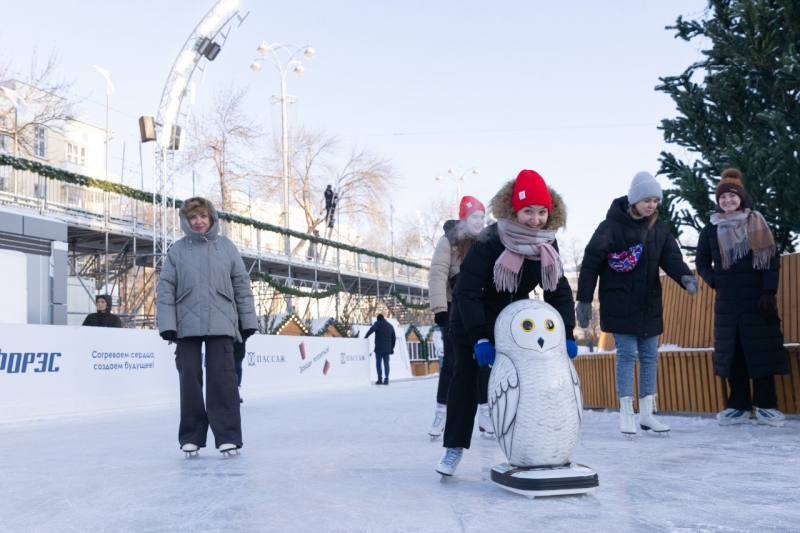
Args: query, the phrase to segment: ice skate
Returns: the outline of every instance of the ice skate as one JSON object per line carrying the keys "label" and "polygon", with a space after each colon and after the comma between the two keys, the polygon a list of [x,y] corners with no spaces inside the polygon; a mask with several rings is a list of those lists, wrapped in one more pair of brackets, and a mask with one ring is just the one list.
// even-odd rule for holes
{"label": "ice skate", "polygon": [[219,447],[219,450],[222,454],[224,458],[232,458],[240,455],[238,451],[238,447],[234,444],[224,444]]}
{"label": "ice skate", "polygon": [[620,403],[620,431],[630,439],[634,435],[637,433],[633,407],[633,399],[630,395],[619,399]]}
{"label": "ice skate", "polygon": [[643,431],[647,431],[650,430],[661,436],[669,437],[670,428],[654,416],[654,414],[657,410],[655,402],[655,395],[650,395],[640,399],[640,407],[639,424]]}
{"label": "ice skate", "polygon": [[453,475],[463,455],[463,448],[447,448],[445,453],[437,465],[436,471],[442,475],[442,480]]}
{"label": "ice skate", "polygon": [[446,419],[446,405],[442,404],[437,404],[434,420],[429,430],[430,440],[433,441],[435,440],[443,433],[445,425]]}
{"label": "ice skate", "polygon": [[783,427],[785,422],[785,415],[775,408],[769,409],[765,409],[756,407],[754,408],[756,415],[758,425],[759,424],[767,425],[775,427]]}
{"label": "ice skate", "polygon": [[727,408],[717,414],[716,417],[719,425],[725,426],[750,423],[750,411],[739,410],[731,408]]}
{"label": "ice skate", "polygon": [[381,385],[383,384],[383,380],[380,378],[374,383],[377,385]]}
{"label": "ice skate", "polygon": [[194,458],[198,457],[199,446],[189,443],[182,445],[181,449],[185,454],[187,459]]}
{"label": "ice skate", "polygon": [[479,429],[482,437],[487,438],[494,439],[494,429],[491,417],[488,403],[484,404],[480,404],[478,409],[479,415],[478,422],[479,420]]}

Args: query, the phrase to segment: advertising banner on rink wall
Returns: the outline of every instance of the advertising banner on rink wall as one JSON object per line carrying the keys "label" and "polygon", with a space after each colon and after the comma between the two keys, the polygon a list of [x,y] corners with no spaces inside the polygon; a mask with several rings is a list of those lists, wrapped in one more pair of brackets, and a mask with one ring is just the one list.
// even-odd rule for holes
{"label": "advertising banner on rink wall", "polygon": [[[34,325],[0,324],[0,422],[32,419],[118,409],[126,409],[179,403],[179,383],[175,360],[175,345],[169,345],[153,330]],[[243,370],[242,396],[250,398],[284,392],[369,385],[369,344],[363,339],[255,335],[247,342]]]}

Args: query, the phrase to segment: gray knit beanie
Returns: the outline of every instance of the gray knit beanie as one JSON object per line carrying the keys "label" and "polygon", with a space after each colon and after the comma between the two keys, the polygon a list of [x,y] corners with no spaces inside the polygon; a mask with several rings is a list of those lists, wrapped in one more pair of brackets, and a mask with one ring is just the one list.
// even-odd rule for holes
{"label": "gray knit beanie", "polygon": [[627,195],[628,200],[631,205],[635,204],[640,201],[647,198],[656,197],[659,201],[663,198],[661,186],[650,173],[642,171],[636,174],[633,179]]}

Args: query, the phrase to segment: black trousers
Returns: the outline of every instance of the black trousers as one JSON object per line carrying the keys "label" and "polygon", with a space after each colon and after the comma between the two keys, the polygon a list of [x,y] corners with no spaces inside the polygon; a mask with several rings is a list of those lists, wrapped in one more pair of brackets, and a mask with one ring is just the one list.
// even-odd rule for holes
{"label": "black trousers", "polygon": [[[441,365],[439,371],[439,375],[437,393],[437,403],[446,405],[448,402],[448,393],[450,388],[456,365],[456,359],[454,355],[454,344],[449,336],[449,326],[442,329],[443,353],[444,353]],[[491,371],[489,366],[479,367],[477,376],[478,384],[478,403],[483,404],[488,402],[488,383]]]}
{"label": "black trousers", "polygon": [[[179,444],[183,445],[189,443],[205,448],[209,424],[211,427],[217,448],[223,444],[234,444],[241,448],[242,440],[239,393],[233,353],[233,338],[225,336],[186,337],[177,341],[176,362],[180,377],[180,393],[181,413],[179,429]],[[205,361],[207,384],[205,404],[203,394],[203,368],[201,349],[205,342]]]}
{"label": "black trousers", "polygon": [[[447,413],[443,443],[444,447],[456,447],[469,448],[474,427],[474,421],[479,403],[485,403],[488,380],[491,370],[488,366],[480,367],[473,355],[473,347],[453,342],[455,361],[455,371],[451,381],[447,399]],[[480,402],[479,388],[482,392],[484,402]],[[479,378],[479,374],[485,375],[485,381]]]}
{"label": "black trousers", "polygon": [[777,408],[777,400],[774,376],[770,375],[752,380],[753,386],[751,399],[750,377],[739,334],[737,330],[735,341],[735,347],[728,380],[730,391],[727,406],[734,409],[748,411],[754,406],[766,409],[772,409]]}

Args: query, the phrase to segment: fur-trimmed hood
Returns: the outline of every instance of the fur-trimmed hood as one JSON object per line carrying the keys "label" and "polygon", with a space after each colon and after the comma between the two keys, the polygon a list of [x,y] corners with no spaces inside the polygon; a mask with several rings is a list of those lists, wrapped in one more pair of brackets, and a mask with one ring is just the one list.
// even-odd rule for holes
{"label": "fur-trimmed hood", "polygon": [[[514,186],[516,180],[511,180],[506,183],[492,199],[489,206],[489,211],[496,220],[504,219],[516,221],[516,217],[511,202]],[[552,209],[549,215],[547,223],[544,229],[555,230],[566,227],[567,217],[567,209],[562,197],[549,186],[547,187],[552,199]]]}

